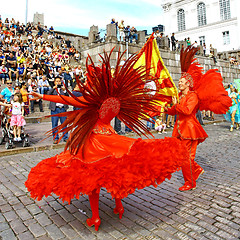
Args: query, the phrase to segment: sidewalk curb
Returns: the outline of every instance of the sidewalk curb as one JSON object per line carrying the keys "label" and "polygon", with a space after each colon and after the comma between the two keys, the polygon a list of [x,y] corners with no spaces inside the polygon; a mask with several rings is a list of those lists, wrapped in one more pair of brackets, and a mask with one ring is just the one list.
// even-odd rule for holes
{"label": "sidewalk curb", "polygon": [[7,150],[3,151],[0,152],[0,157],[5,156],[13,155],[23,153],[33,152],[37,152],[45,150],[50,150],[62,148],[65,146],[65,143],[59,143],[61,144],[51,145],[37,146],[29,147],[14,149]]}
{"label": "sidewalk curb", "polygon": [[[65,145],[65,143],[59,143],[61,144],[52,145],[47,145],[39,146],[27,147],[23,148],[13,149],[2,151],[0,153],[0,157],[5,156],[13,155],[23,153],[33,152],[37,152],[45,150],[50,150],[63,148]],[[225,118],[224,120],[209,121],[209,122],[204,123],[204,125],[208,125],[216,123],[226,122]],[[172,130],[172,128],[170,129],[166,129],[166,131],[168,131]],[[131,133],[126,136],[130,136],[134,134]],[[154,133],[158,131],[153,130],[152,132]]]}

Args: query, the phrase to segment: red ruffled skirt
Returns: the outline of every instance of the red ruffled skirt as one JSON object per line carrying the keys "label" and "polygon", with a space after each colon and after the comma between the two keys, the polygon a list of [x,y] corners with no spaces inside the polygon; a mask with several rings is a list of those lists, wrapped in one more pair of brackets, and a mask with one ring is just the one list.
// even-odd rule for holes
{"label": "red ruffled skirt", "polygon": [[90,138],[85,149],[84,158],[82,154],[72,155],[67,151],[53,157],[44,160],[31,169],[25,185],[30,192],[32,197],[40,201],[43,196],[48,196],[53,193],[59,196],[59,198],[70,203],[71,199],[76,198],[83,194],[89,195],[93,190],[103,188],[110,192],[113,198],[122,198],[126,197],[137,189],[141,189],[151,185],[156,186],[161,183],[167,178],[171,179],[171,174],[180,169],[183,164],[188,158],[186,147],[181,141],[175,138],[155,139],[148,140],[134,139],[114,134],[106,135],[93,133]]}

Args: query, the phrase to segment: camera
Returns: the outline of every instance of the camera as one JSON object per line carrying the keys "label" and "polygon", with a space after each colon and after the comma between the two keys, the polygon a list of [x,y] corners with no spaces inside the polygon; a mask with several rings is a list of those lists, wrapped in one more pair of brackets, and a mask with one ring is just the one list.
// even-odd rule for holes
{"label": "camera", "polygon": [[58,84],[57,87],[57,88],[61,88],[63,85],[62,84]]}

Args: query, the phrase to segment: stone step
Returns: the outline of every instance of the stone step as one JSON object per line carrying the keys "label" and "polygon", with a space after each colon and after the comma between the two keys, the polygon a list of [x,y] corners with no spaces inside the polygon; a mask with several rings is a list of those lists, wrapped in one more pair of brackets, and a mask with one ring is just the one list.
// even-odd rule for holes
{"label": "stone step", "polygon": [[[27,123],[36,123],[47,122],[51,122],[51,118],[46,118],[34,117],[29,116],[25,117],[26,124]],[[43,117],[42,115],[41,117]]]}

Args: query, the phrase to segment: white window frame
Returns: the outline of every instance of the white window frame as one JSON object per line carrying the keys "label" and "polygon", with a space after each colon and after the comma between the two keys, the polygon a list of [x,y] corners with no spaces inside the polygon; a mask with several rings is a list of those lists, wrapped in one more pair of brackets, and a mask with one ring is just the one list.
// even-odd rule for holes
{"label": "white window frame", "polygon": [[186,30],[185,21],[185,13],[184,9],[179,9],[177,13],[178,29],[178,31],[182,31]]}
{"label": "white window frame", "polygon": [[230,36],[229,31],[226,31],[222,32],[223,36],[223,45],[229,45],[230,43]]}
{"label": "white window frame", "polygon": [[201,2],[197,5],[198,21],[198,26],[202,26],[207,24],[206,15],[206,7],[205,3]]}
{"label": "white window frame", "polygon": [[226,20],[231,18],[230,4],[230,0],[219,0],[220,12],[221,20]]}

